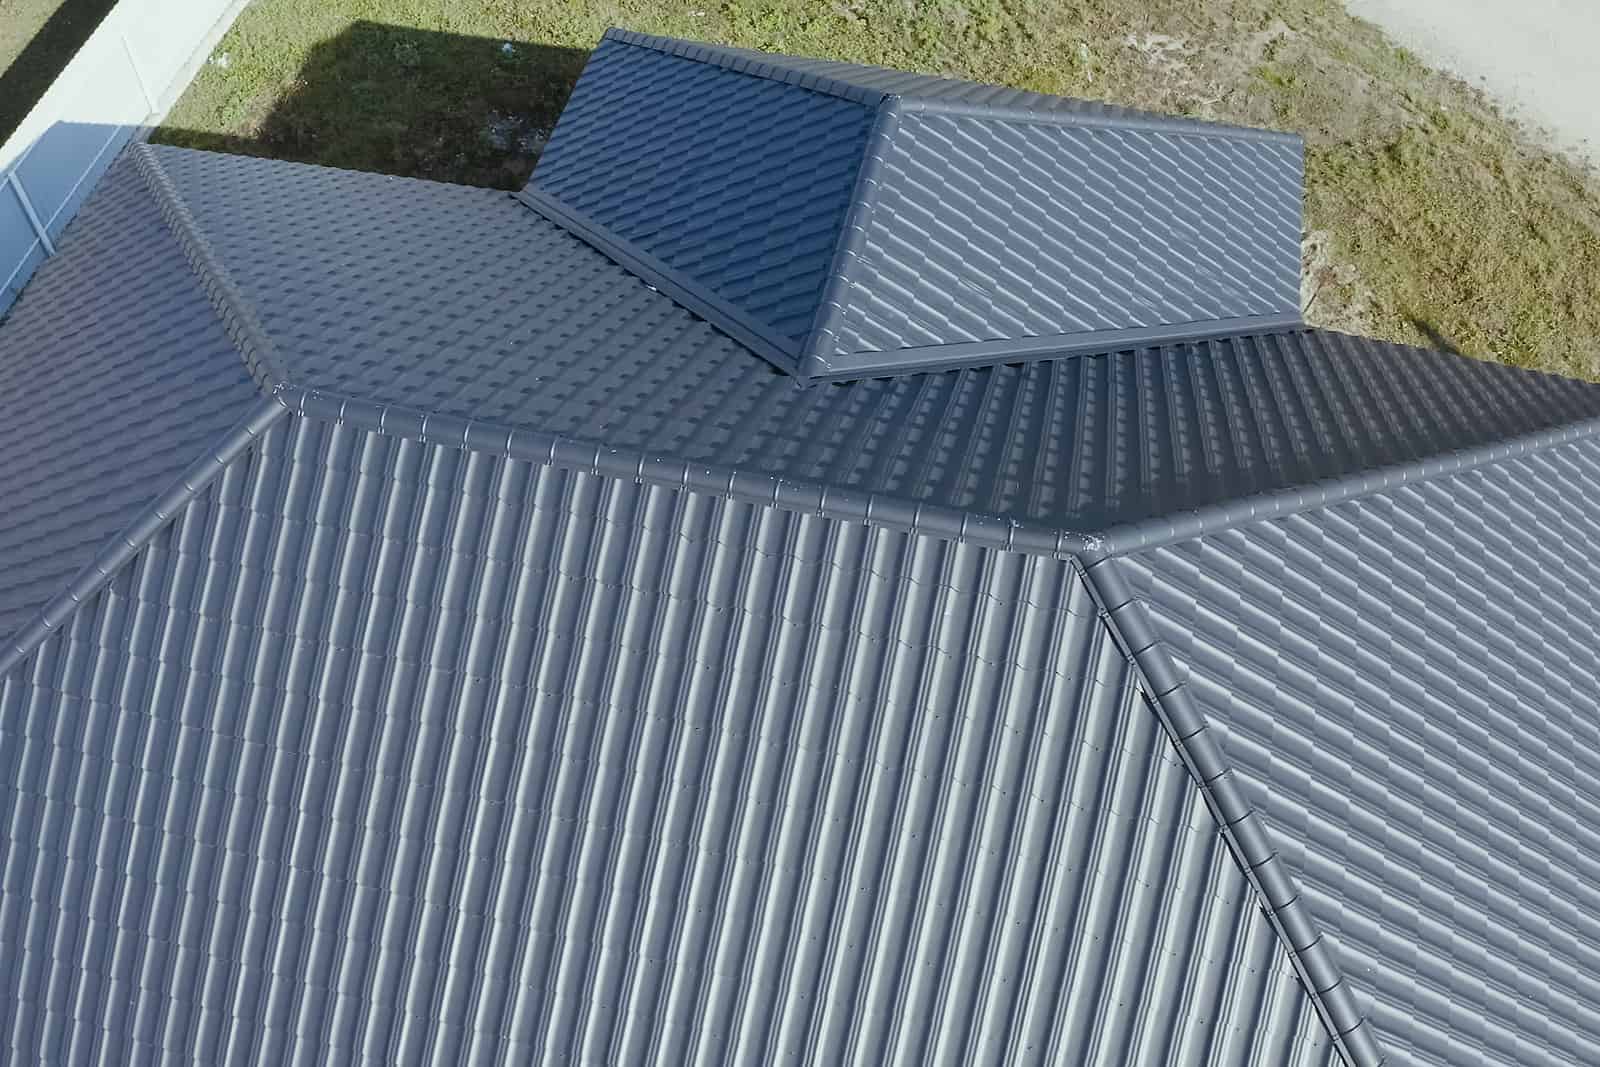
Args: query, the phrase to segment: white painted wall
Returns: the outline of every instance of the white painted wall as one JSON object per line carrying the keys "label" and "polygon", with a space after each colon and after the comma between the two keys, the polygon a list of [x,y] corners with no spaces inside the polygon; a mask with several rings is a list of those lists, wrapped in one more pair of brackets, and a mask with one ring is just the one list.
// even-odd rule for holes
{"label": "white painted wall", "polygon": [[1444,68],[1487,91],[1520,118],[1549,131],[1556,146],[1600,166],[1600,0],[1346,0],[1351,13],[1380,25],[1396,40],[1434,66]]}
{"label": "white painted wall", "polygon": [[0,312],[10,305],[34,270],[53,252],[55,241],[123,144],[164,117],[246,0],[120,0],[7,141],[0,148]]}

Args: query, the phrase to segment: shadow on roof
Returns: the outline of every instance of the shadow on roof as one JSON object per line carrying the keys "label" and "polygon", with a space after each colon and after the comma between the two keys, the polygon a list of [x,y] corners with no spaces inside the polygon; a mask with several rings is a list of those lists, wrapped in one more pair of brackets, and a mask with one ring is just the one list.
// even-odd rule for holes
{"label": "shadow on roof", "polygon": [[436,32],[369,22],[359,22],[314,48],[289,89],[247,136],[170,127],[156,131],[153,142],[511,190],[524,185],[588,56],[588,51],[530,42]]}

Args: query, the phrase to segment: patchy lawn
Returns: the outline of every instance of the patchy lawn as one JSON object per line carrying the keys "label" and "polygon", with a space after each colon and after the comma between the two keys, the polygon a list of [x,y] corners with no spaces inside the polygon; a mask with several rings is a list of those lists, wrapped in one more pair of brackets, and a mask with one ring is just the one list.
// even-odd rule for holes
{"label": "patchy lawn", "polygon": [[766,49],[862,61],[1300,132],[1308,147],[1305,303],[1313,322],[1600,380],[1600,181],[1536,146],[1477,92],[1428,68],[1332,0],[822,0],[813,2],[489,0],[257,0],[237,22],[171,115],[157,140],[514,189],[524,180],[588,52],[607,25]]}
{"label": "patchy lawn", "polygon": [[0,0],[0,143],[9,136],[114,5],[116,0]]}

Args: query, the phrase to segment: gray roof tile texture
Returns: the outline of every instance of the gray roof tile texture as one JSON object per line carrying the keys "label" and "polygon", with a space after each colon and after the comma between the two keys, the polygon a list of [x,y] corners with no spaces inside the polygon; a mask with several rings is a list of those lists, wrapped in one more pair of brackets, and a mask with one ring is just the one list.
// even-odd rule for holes
{"label": "gray roof tile texture", "polygon": [[1068,564],[591,476],[284,414],[0,686],[0,951],[6,959],[0,1029],[11,1059],[244,1062],[683,1062],[1331,1064],[1332,1048],[1079,578]]}
{"label": "gray roof tile texture", "polygon": [[41,269],[0,329],[0,640],[21,627],[255,401],[255,390],[186,260],[129,160],[114,165],[61,241],[61,254]]}
{"label": "gray roof tile texture", "polygon": [[1278,520],[1245,525],[1118,560],[1139,587],[1163,639],[1199,701],[1345,972],[1371,997],[1371,1023],[1392,1062],[1435,1065],[1584,1063],[1600,1060],[1600,665],[1600,564],[1600,438],[1591,436],[1519,458]]}
{"label": "gray roof tile texture", "polygon": [[[1093,105],[839,65],[827,77],[813,64],[613,31],[596,49],[522,197],[530,206],[591,241],[783,368],[806,379],[846,379],[910,369],[1046,357],[1068,344],[1102,349],[1194,332],[1200,322],[1222,332],[1299,322],[1301,145],[1293,136],[1118,113]],[[888,96],[867,85],[896,86]]]}
{"label": "gray roof tile texture", "polygon": [[[93,411],[130,350],[169,393],[136,393],[105,421],[119,449],[97,453],[103,426],[74,415],[42,464],[32,434],[0,450],[31,506],[0,520],[0,550],[106,527],[23,599],[21,645],[0,657],[0,956],[21,961],[0,1011],[9,1058],[392,1059],[421,1062],[463,1047],[518,1056],[772,1058],[1107,1062],[1333,1062],[1332,1029],[1357,1063],[1553,1063],[1594,1058],[1594,931],[1584,873],[1600,861],[1580,814],[1600,804],[1583,710],[1594,675],[1597,387],[1321,331],[1297,330],[803,388],[594,249],[500,193],[169,149],[141,149],[106,180],[70,245],[0,330],[0,353],[20,338],[53,412]],[[789,63],[772,71],[848,99],[872,100],[878,74]],[[110,462],[125,463],[142,501],[114,506]]]}
{"label": "gray roof tile texture", "polygon": [[538,187],[574,209],[601,220],[619,237],[642,246],[673,270],[691,275],[788,342],[799,344],[811,331],[864,152],[874,112],[862,105],[819,93],[796,92],[777,82],[744,78],[652,50],[644,50],[609,39],[596,48],[538,165]]}
{"label": "gray roof tile texture", "polygon": [[804,388],[574,237],[493,192],[160,147],[154,158],[277,344],[289,377],[303,386],[363,400],[562,436],[593,450],[623,450],[982,514],[1051,529],[1091,532],[1278,489],[1414,460],[1600,415],[1600,387],[1480,361],[1320,331],[1302,331]]}

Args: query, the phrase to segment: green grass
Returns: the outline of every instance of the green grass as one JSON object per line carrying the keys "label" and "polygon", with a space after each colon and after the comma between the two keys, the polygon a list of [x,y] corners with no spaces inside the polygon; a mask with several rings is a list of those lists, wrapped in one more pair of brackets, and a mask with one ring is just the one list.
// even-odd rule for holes
{"label": "green grass", "polygon": [[1536,146],[1473,89],[1429,69],[1331,0],[830,0],[776,3],[759,0],[575,3],[556,0],[258,0],[242,16],[171,115],[158,140],[514,189],[522,183],[587,53],[607,25],[759,48],[863,61],[1301,132],[1308,147],[1306,302],[1310,321],[1600,379],[1600,196],[1593,176]]}
{"label": "green grass", "polygon": [[115,0],[0,0],[0,142],[8,137],[113,6]]}

